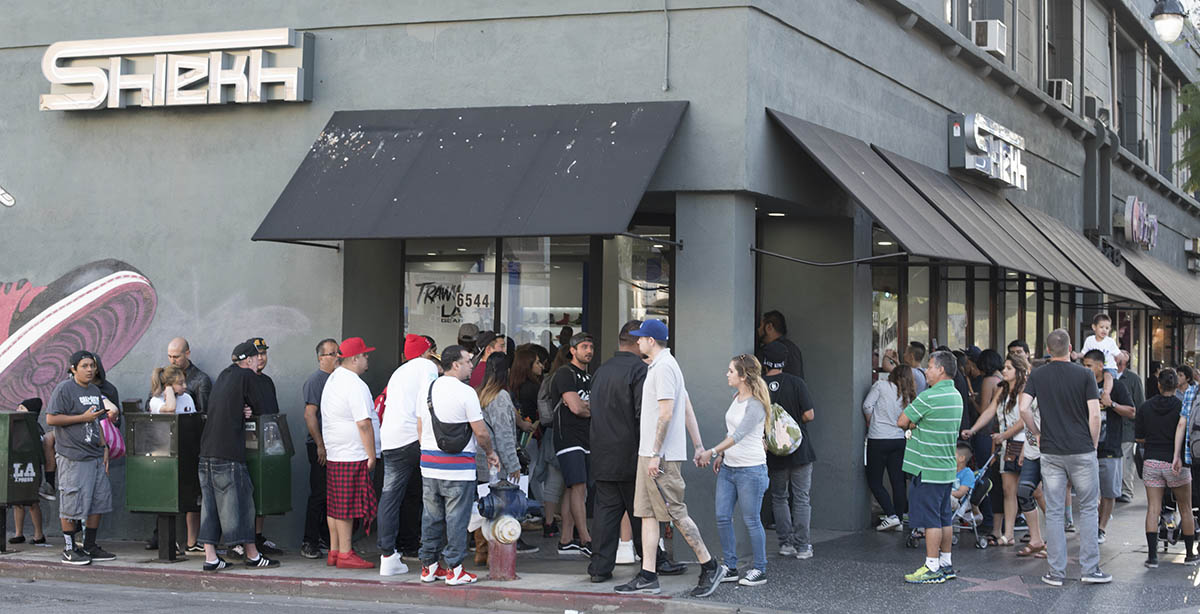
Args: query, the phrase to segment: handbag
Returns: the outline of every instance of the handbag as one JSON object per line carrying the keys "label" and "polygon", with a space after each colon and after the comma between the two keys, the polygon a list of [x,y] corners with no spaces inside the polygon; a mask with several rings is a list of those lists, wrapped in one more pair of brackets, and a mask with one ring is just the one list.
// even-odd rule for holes
{"label": "handbag", "polygon": [[466,422],[456,423],[444,423],[437,418],[432,399],[432,389],[435,382],[430,385],[427,398],[427,405],[431,419],[436,444],[441,451],[451,454],[460,454],[470,441],[473,434],[470,424]]}
{"label": "handbag", "polygon": [[1020,441],[1007,440],[1004,444],[1004,453],[1003,460],[1006,462],[1017,462],[1020,456],[1024,446],[1024,442]]}
{"label": "handbag", "polygon": [[121,432],[106,416],[100,420],[100,425],[106,444],[109,449],[109,461],[120,459],[125,455],[126,451],[125,441]]}
{"label": "handbag", "polygon": [[765,422],[765,436],[764,441],[768,452],[778,456],[787,456],[795,452],[803,442],[803,432],[794,418],[778,403],[772,403],[767,412],[767,418]]}

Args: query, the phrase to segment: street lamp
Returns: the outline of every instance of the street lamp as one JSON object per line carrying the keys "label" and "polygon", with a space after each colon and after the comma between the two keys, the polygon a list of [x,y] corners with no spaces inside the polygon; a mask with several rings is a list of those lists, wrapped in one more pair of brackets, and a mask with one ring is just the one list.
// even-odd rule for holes
{"label": "street lamp", "polygon": [[1180,0],[1158,0],[1155,5],[1150,15],[1155,27],[1158,36],[1164,43],[1173,43],[1178,39],[1182,32],[1184,26],[1186,13]]}

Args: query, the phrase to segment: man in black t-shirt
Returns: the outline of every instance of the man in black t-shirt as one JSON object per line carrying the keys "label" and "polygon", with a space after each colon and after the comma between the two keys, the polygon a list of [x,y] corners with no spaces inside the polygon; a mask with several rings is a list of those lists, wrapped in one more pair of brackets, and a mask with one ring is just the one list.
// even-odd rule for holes
{"label": "man in black t-shirt", "polygon": [[[255,368],[256,377],[254,381],[254,401],[251,405],[253,415],[271,415],[280,413],[276,389],[272,379],[263,372],[268,362],[268,351],[269,347],[261,337],[253,337],[245,341],[254,345],[259,352],[257,364]],[[256,542],[259,550],[266,554],[277,555],[283,552],[275,543],[265,538],[263,532],[265,521],[265,516],[256,516],[255,523]]]}
{"label": "man in black t-shirt", "polygon": [[328,525],[326,519],[326,451],[322,434],[319,406],[321,397],[326,381],[337,365],[338,342],[330,337],[320,341],[316,346],[318,369],[307,378],[303,386],[302,394],[305,405],[305,420],[307,432],[306,447],[310,468],[309,480],[310,492],[307,502],[304,532],[300,553],[304,558],[315,559],[321,557],[321,542],[328,544]]}
{"label": "man in black t-shirt", "polygon": [[769,492],[772,503],[781,556],[809,559],[814,555],[809,535],[811,512],[810,494],[815,453],[807,429],[808,425],[815,417],[815,411],[805,380],[784,371],[789,355],[788,348],[776,340],[762,348],[766,382],[772,404],[779,404],[800,426],[803,436],[801,445],[795,452],[785,457],[768,454]]}
{"label": "man in black t-shirt", "polygon": [[[582,332],[572,336],[569,341],[570,363],[554,372],[550,392],[555,399],[560,399],[555,411],[554,444],[565,487],[561,505],[563,524],[558,552],[562,554],[584,554],[590,557],[591,538],[587,526],[586,505],[588,484],[590,480],[590,395],[592,376],[586,369],[594,354],[593,336]],[[572,539],[573,529],[579,532],[579,540]]]}
{"label": "man in black t-shirt", "polygon": [[[1111,395],[1112,406],[1103,408],[1099,440],[1097,448],[1099,488],[1100,492],[1098,541],[1103,544],[1106,540],[1106,528],[1116,499],[1121,496],[1123,471],[1122,472],[1123,452],[1122,447],[1125,419],[1132,419],[1136,412],[1134,401],[1128,389],[1120,379],[1113,379]],[[1103,351],[1094,348],[1083,356],[1083,363],[1095,376],[1097,385],[1103,387],[1105,355]]]}
{"label": "man in black t-shirt", "polygon": [[768,344],[778,341],[788,350],[787,363],[783,371],[790,374],[803,378],[804,374],[802,353],[798,347],[791,339],[787,337],[788,333],[785,317],[780,311],[772,310],[762,314],[757,331],[760,347],[757,357],[761,363],[763,359],[762,348]]}

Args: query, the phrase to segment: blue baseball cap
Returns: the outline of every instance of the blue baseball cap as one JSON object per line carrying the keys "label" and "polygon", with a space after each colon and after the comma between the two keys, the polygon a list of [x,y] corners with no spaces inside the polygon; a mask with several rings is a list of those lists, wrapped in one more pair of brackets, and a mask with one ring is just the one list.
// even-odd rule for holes
{"label": "blue baseball cap", "polygon": [[669,335],[667,326],[663,321],[651,319],[644,321],[638,329],[629,332],[630,335],[641,337],[649,337],[657,340],[664,341],[668,339]]}

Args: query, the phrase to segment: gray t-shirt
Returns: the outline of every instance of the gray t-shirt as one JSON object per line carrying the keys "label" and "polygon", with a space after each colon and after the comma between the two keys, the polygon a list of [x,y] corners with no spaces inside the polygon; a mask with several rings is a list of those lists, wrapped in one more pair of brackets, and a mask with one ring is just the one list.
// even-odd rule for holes
{"label": "gray t-shirt", "polygon": [[[103,457],[105,444],[99,420],[64,426],[54,426],[56,453],[70,460],[80,461]],[[95,384],[81,386],[75,382],[74,378],[69,378],[57,385],[51,395],[47,414],[59,414],[71,416],[84,414],[93,407],[103,409],[101,392]]]}
{"label": "gray t-shirt", "polygon": [[[303,386],[303,397],[305,405],[316,405],[319,409],[322,394],[327,380],[330,374],[318,369],[308,377]],[[318,430],[322,428],[321,413],[319,410],[316,415],[318,424]],[[306,444],[315,443],[311,433],[306,437]]]}

